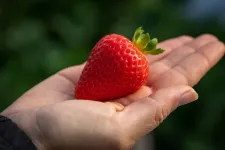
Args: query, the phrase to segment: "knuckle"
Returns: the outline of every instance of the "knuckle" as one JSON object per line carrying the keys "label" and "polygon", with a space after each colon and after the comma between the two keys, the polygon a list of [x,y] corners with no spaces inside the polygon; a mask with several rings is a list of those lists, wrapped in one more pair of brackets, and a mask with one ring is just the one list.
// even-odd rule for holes
{"label": "knuckle", "polygon": [[164,121],[167,116],[168,116],[169,112],[168,108],[166,107],[159,107],[156,111],[155,117],[155,121],[156,125],[157,126],[163,122],[163,119]]}
{"label": "knuckle", "polygon": [[152,105],[154,105],[156,109],[155,108],[154,121],[155,126],[157,126],[161,123],[162,123],[165,118],[166,118],[169,113],[169,111],[166,105],[156,100],[151,101],[155,104]]}

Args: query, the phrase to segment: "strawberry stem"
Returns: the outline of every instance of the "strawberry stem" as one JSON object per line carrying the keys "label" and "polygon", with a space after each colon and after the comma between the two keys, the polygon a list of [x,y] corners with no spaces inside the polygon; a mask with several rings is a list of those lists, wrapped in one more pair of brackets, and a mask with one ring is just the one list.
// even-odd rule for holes
{"label": "strawberry stem", "polygon": [[142,53],[146,54],[157,55],[164,52],[166,50],[160,49],[162,48],[157,48],[158,40],[156,38],[150,39],[150,37],[149,33],[144,34],[144,29],[143,31],[142,27],[139,27],[135,32],[133,36],[132,41],[135,45]]}

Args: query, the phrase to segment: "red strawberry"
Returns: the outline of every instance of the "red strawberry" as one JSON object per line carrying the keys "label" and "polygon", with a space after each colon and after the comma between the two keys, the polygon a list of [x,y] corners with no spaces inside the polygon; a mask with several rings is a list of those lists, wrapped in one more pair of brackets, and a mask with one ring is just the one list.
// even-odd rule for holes
{"label": "red strawberry", "polygon": [[149,73],[149,64],[147,59],[144,54],[151,54],[155,55],[163,52],[165,50],[159,49],[155,49],[158,42],[156,38],[150,40],[149,34],[144,34],[141,27],[136,30],[136,31],[133,37],[132,42],[128,39],[122,35],[112,34],[104,36],[95,46],[92,51],[89,57],[78,82],[75,89],[75,97],[78,99],[84,99],[91,100],[104,101],[108,100],[122,97],[135,92],[144,84],[146,83]]}

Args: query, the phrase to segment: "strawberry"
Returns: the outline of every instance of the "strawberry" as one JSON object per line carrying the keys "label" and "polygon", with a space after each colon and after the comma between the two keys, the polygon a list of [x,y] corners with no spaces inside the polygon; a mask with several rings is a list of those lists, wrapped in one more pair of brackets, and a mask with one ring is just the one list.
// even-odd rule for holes
{"label": "strawberry", "polygon": [[157,50],[156,46],[158,42],[156,38],[150,40],[149,34],[144,34],[144,29],[143,31],[141,26],[135,32],[131,42],[129,39],[121,35],[116,34],[112,34],[104,36],[93,48],[85,66],[83,70],[79,80],[75,88],[75,97],[78,99],[94,100],[99,101],[104,101],[119,98],[135,92],[143,85],[146,83],[149,73],[149,64],[147,59],[144,54],[149,54],[156,55],[161,53],[165,50],[158,48]]}

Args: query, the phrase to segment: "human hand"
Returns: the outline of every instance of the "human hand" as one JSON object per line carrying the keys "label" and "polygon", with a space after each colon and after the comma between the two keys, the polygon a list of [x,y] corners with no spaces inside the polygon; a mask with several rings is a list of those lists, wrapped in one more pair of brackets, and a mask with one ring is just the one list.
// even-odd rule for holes
{"label": "human hand", "polygon": [[[103,103],[94,101],[78,100],[80,101],[73,100],[73,89],[76,84],[83,67],[83,65],[68,68],[60,72],[39,84],[19,98],[15,103],[5,110],[2,114],[9,117],[15,122],[28,134],[39,149],[47,149],[45,150],[55,149],[128,149],[142,136],[148,133],[160,124],[177,106],[188,103],[196,99],[197,95],[191,87],[197,83],[211,67],[213,67],[224,54],[224,45],[214,37],[209,35],[205,35],[194,39],[185,36],[169,40],[161,43],[159,47],[166,49],[166,52],[158,56],[148,56],[151,66],[151,72],[147,87],[143,87],[138,92],[126,97],[114,101],[119,102],[124,106],[115,103]],[[183,93],[190,93],[190,96],[182,97]]]}

